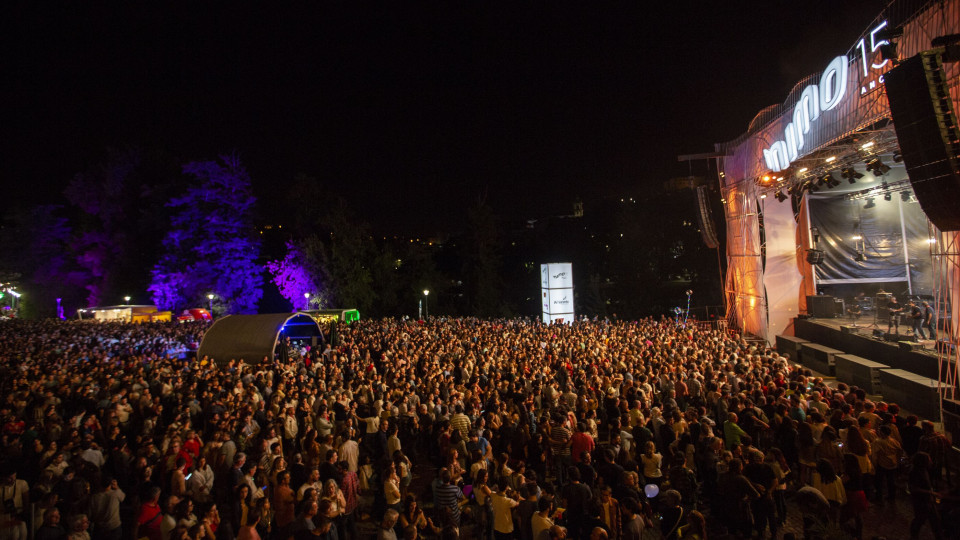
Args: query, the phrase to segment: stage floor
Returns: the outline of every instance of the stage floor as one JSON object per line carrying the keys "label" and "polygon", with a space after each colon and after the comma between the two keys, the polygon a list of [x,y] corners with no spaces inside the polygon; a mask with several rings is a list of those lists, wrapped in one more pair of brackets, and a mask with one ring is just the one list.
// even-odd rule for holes
{"label": "stage floor", "polygon": [[927,353],[937,358],[936,341],[931,339],[916,339],[910,326],[900,325],[899,330],[892,329],[891,333],[896,337],[893,341],[883,339],[883,335],[875,336],[873,330],[878,330],[886,334],[888,327],[887,323],[879,321],[875,323],[872,317],[862,317],[858,320],[849,317],[821,318],[810,317],[806,320],[840,331],[842,326],[855,327],[861,336],[873,338],[893,348],[899,348],[899,341],[915,341],[923,348],[916,351],[918,352]]}

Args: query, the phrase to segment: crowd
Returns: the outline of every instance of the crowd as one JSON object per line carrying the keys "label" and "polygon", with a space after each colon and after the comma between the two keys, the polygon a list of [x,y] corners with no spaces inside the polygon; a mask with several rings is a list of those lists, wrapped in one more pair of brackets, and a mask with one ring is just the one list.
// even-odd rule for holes
{"label": "crowd", "polygon": [[[207,325],[201,322],[180,325],[8,320],[0,324],[0,372],[2,443],[0,462],[0,540],[158,540],[357,539],[359,529],[380,539],[470,536],[487,539],[703,539],[716,534],[778,538],[790,504],[801,508],[805,538],[863,538],[861,517],[869,505],[909,496],[914,508],[913,534],[927,524],[938,538],[950,523],[935,506],[949,485],[948,441],[927,422],[901,415],[896,404],[870,401],[861,389],[840,384],[831,387],[772,351],[721,331],[662,320],[584,322],[552,327],[528,320],[433,319],[361,321],[340,329],[337,344],[312,348],[291,344],[286,360],[184,359],[168,357],[166,351],[195,347]],[[437,473],[415,482],[414,467]]]}

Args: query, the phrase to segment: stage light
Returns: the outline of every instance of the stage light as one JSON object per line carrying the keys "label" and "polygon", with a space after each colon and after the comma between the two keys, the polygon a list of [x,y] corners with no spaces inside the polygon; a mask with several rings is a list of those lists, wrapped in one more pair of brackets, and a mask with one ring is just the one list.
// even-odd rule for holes
{"label": "stage light", "polygon": [[[767,197],[767,195],[765,193],[760,195],[760,199],[766,199]],[[621,235],[622,237],[622,234]]]}
{"label": "stage light", "polygon": [[836,187],[840,185],[840,181],[836,180],[831,173],[824,177],[826,184],[828,188],[832,188]]}
{"label": "stage light", "polygon": [[883,197],[885,201],[891,201],[892,199],[892,195],[889,190],[889,186],[888,186],[887,182],[883,182],[881,186],[881,188],[884,192],[884,196]]}
{"label": "stage light", "polygon": [[855,184],[857,179],[863,178],[863,174],[859,173],[853,167],[849,167],[842,170],[841,175],[844,179],[847,179],[850,184]]}
{"label": "stage light", "polygon": [[809,169],[806,167],[804,167],[798,170],[799,173],[803,173],[807,171]]}
{"label": "stage light", "polygon": [[876,157],[866,162],[866,169],[872,172],[876,176],[882,176],[890,171],[890,167],[882,163],[879,157]]}
{"label": "stage light", "polygon": [[901,163],[903,160],[902,155],[900,152],[896,152],[893,154],[893,158],[892,158],[895,163]]}
{"label": "stage light", "polygon": [[861,146],[862,149],[867,149],[873,146],[875,142],[871,141],[866,143]]}
{"label": "stage light", "polygon": [[831,156],[825,159],[826,162],[829,163],[833,162],[836,158],[835,156]]}
{"label": "stage light", "polygon": [[868,198],[867,197],[867,202],[865,206],[864,207],[865,209],[874,208],[875,206],[875,199],[872,197]]}
{"label": "stage light", "polygon": [[853,259],[857,262],[865,262],[866,258],[862,251],[858,251],[856,257]]}
{"label": "stage light", "polygon": [[782,190],[778,190],[775,196],[777,200],[781,203],[785,201],[788,197]]}

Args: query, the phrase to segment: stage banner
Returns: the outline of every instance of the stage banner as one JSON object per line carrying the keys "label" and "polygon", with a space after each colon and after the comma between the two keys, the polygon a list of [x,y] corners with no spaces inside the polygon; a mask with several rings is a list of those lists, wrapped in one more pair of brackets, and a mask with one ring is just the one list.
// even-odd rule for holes
{"label": "stage banner", "polygon": [[541,265],[541,303],[544,322],[549,324],[555,322],[571,324],[575,319],[572,263],[549,263]]}
{"label": "stage banner", "polygon": [[799,312],[799,301],[795,291],[802,286],[803,278],[796,265],[797,241],[796,233],[797,225],[791,205],[779,203],[769,198],[761,200],[766,241],[764,282],[767,310],[767,341],[773,343],[776,335],[792,333],[792,320]]}

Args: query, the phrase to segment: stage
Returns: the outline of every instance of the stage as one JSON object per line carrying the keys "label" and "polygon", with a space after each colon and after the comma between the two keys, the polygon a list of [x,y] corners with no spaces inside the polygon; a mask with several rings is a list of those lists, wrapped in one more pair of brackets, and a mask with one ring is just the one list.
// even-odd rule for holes
{"label": "stage", "polygon": [[[922,340],[918,343],[913,343],[913,336],[910,330],[901,324],[899,334],[886,335],[887,326],[886,322],[873,323],[873,318],[861,317],[858,322],[851,318],[798,318],[794,320],[795,336],[822,345],[886,365],[890,367],[933,379],[939,379],[939,361],[934,340]],[[852,328],[853,332],[847,333],[841,327]],[[874,330],[879,330],[879,337],[874,334]],[[913,350],[905,350],[910,347],[918,347]],[[910,343],[902,346],[901,342]]]}

